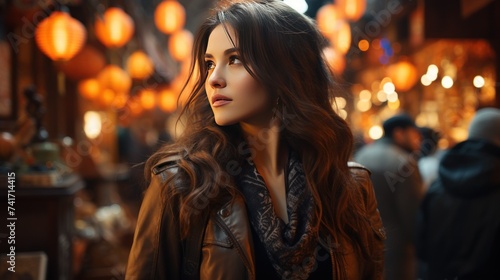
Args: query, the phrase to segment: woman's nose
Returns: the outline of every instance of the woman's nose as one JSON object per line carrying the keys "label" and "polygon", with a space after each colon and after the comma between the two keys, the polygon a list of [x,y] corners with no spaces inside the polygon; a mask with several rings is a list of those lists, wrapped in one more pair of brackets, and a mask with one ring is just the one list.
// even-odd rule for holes
{"label": "woman's nose", "polygon": [[226,86],[226,84],[224,76],[222,74],[222,69],[215,67],[211,73],[209,75],[208,81],[210,86],[213,88],[221,88]]}

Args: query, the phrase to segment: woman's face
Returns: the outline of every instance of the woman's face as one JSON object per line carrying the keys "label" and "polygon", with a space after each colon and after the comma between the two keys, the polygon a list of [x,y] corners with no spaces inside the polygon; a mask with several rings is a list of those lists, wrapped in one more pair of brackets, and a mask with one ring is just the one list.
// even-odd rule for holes
{"label": "woman's face", "polygon": [[[262,125],[269,122],[272,116],[272,104],[269,95],[261,84],[249,74],[241,62],[237,49],[233,45],[222,25],[218,25],[209,36],[207,48],[205,55],[205,60],[208,70],[208,74],[205,84],[206,93],[212,109],[217,124],[222,126],[235,124],[241,122],[256,125]],[[227,31],[236,44],[236,37],[233,29],[229,25]]]}

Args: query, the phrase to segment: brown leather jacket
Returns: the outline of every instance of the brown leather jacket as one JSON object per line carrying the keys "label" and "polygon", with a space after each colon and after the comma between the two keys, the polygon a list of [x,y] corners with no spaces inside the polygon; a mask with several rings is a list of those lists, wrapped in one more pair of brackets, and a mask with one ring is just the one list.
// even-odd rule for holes
{"label": "brown leather jacket", "polygon": [[[162,200],[162,194],[163,182],[176,171],[175,165],[167,166],[157,165],[153,170],[152,180],[145,194],[139,214],[132,248],[130,252],[125,280],[173,279],[185,279],[183,272],[183,254],[186,244],[180,240],[179,228],[176,215],[172,215]],[[199,266],[200,279],[255,279],[255,267],[252,236],[245,205],[242,197],[237,197],[233,203],[227,203],[215,213],[210,215],[204,231]],[[349,163],[350,168],[353,175],[363,188],[366,208],[377,242],[372,248],[378,252],[381,260],[383,253],[383,240],[385,236],[381,219],[379,215],[372,185],[369,176],[369,171],[359,164]],[[348,245],[345,260],[348,279],[382,279],[383,262],[379,263],[376,268],[367,273],[363,264],[353,251],[352,247]],[[333,274],[333,279],[339,279],[336,270],[336,263],[332,260]],[[331,248],[330,257],[334,260]]]}

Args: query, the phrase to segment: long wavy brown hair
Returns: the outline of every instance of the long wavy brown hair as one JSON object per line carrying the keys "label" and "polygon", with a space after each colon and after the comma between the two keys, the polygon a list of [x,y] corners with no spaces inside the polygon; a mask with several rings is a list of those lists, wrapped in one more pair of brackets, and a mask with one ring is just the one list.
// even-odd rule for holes
{"label": "long wavy brown hair", "polygon": [[367,219],[359,189],[352,177],[347,166],[353,147],[353,136],[347,123],[333,111],[332,102],[338,88],[324,59],[322,50],[326,43],[312,20],[295,11],[280,1],[240,1],[219,6],[202,25],[195,37],[191,78],[196,80],[181,114],[185,119],[185,129],[182,136],[173,144],[163,147],[146,162],[146,176],[150,176],[150,169],[160,161],[174,155],[181,157],[177,162],[178,170],[167,183],[176,186],[168,188],[167,200],[178,199],[181,232],[184,237],[189,233],[190,224],[201,211],[207,211],[236,196],[238,192],[234,185],[234,165],[243,159],[242,145],[243,139],[239,125],[223,126],[216,125],[204,87],[207,73],[204,57],[209,36],[215,27],[221,25],[233,27],[237,38],[232,38],[233,44],[239,48],[239,55],[248,72],[267,89],[268,93],[278,96],[282,104],[279,108],[283,124],[282,137],[292,149],[299,153],[307,181],[317,205],[316,214],[319,218],[321,233],[332,237],[335,242],[347,241],[352,243],[360,255],[369,261],[375,261],[369,249],[373,243],[373,232]]}

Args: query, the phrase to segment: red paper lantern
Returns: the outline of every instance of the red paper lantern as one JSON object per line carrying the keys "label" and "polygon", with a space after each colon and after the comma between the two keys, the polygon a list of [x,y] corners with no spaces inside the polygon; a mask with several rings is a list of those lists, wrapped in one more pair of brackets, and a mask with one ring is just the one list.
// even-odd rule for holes
{"label": "red paper lantern", "polygon": [[178,61],[182,61],[189,57],[191,53],[193,42],[193,36],[191,32],[187,30],[182,30],[176,32],[172,34],[169,40],[169,51],[172,57],[173,58]]}
{"label": "red paper lantern", "polygon": [[99,73],[97,78],[103,89],[110,89],[116,93],[128,93],[130,89],[131,85],[131,79],[127,72],[117,66],[113,65],[108,65]]}
{"label": "red paper lantern", "polygon": [[166,1],[162,1],[157,7],[155,11],[154,17],[155,23],[158,29],[162,32],[166,34],[171,34],[176,31],[181,30],[185,23],[185,10],[183,6],[178,2],[174,0],[168,0]]}
{"label": "red paper lantern", "polygon": [[82,47],[86,39],[86,31],[82,23],[75,19],[65,12],[55,11],[47,18],[40,22],[35,32],[35,41],[40,50],[51,59],[55,61],[63,61],[71,59]]}
{"label": "red paper lantern", "polygon": [[127,61],[127,70],[131,77],[135,79],[144,79],[148,77],[152,74],[154,70],[154,66],[151,60],[144,52],[140,51],[136,51],[130,55]]}
{"label": "red paper lantern", "polygon": [[134,32],[134,23],[131,17],[127,14],[121,9],[116,7],[111,7],[106,10],[102,18],[98,17],[95,22],[95,32],[97,37],[101,43],[110,48],[116,48],[121,47],[127,43],[131,38]]}

